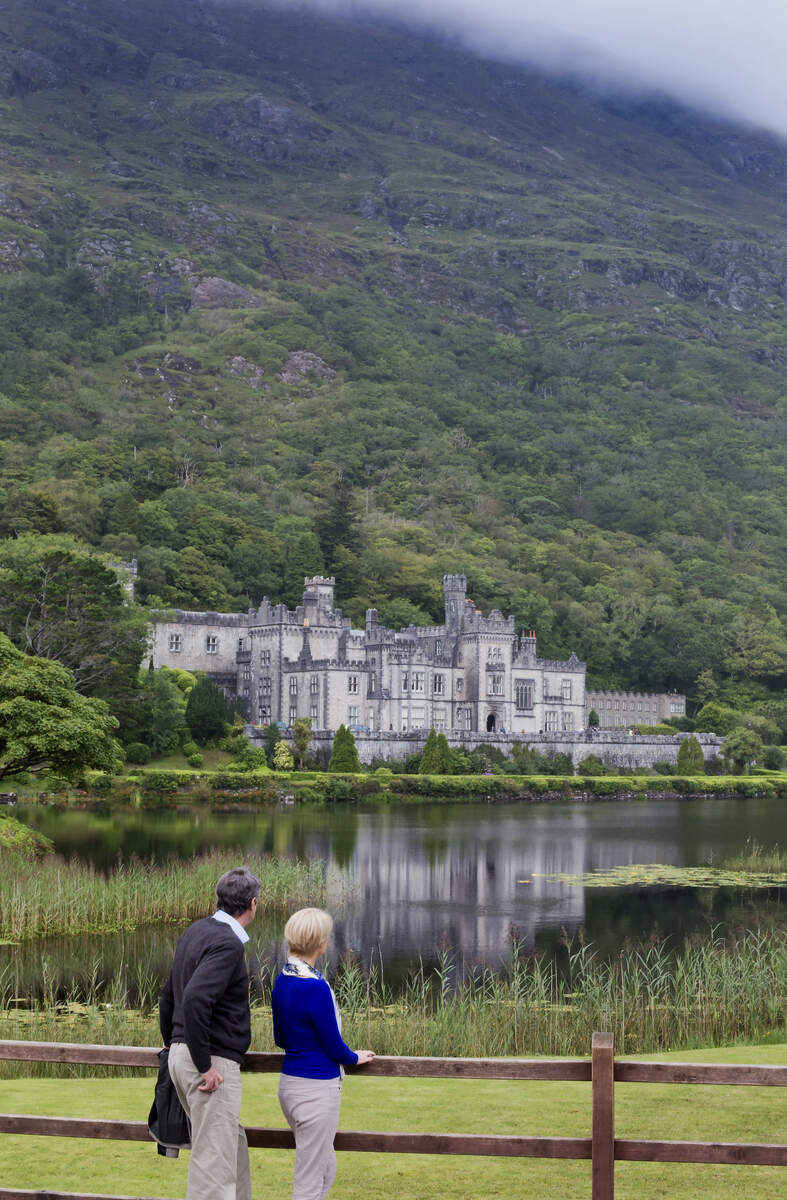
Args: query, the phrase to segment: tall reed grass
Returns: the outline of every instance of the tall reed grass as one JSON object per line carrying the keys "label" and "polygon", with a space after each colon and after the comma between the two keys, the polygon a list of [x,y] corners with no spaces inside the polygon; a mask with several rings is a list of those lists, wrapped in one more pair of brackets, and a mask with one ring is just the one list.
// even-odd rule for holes
{"label": "tall reed grass", "polygon": [[746,934],[732,941],[713,937],[672,950],[664,943],[623,950],[610,960],[598,956],[591,946],[569,947],[567,966],[552,958],[524,954],[521,945],[513,944],[509,969],[504,975],[482,969],[454,987],[455,962],[447,952],[434,970],[413,974],[401,995],[395,998],[385,986],[379,967],[364,975],[358,963],[344,962],[335,984],[349,1037],[382,1053],[461,1056],[584,1055],[594,1030],[613,1031],[618,1053],[643,1053],[785,1036],[787,1005],[787,932]]}
{"label": "tall reed grass", "polygon": [[[396,992],[386,984],[382,964],[365,970],[355,958],[343,958],[332,975],[344,1020],[344,1034],[351,1045],[369,1045],[381,1054],[447,1056],[587,1055],[593,1030],[613,1031],[618,1053],[643,1053],[784,1039],[787,1002],[787,930],[762,934],[754,931],[728,941],[714,936],[671,950],[664,943],[627,949],[610,959],[601,959],[590,946],[569,947],[567,963],[528,954],[514,941],[507,971],[478,970],[459,980],[456,956],[443,950],[434,968],[418,968]],[[106,990],[74,997],[67,1004],[39,1003],[33,1010],[18,1011],[0,979],[0,1036],[10,1038],[156,1045],[159,1038],[155,1013],[158,986],[152,976],[147,989],[137,980],[138,992],[146,997],[142,1009],[130,1010],[122,990],[107,1000]],[[273,1050],[269,1003],[271,978],[265,972],[252,1011],[253,1049]],[[0,1074],[79,1072],[79,1068],[7,1064],[0,1064]]]}
{"label": "tall reed grass", "polygon": [[242,853],[221,851],[185,861],[174,861],[158,866],[137,861],[117,866],[106,876],[88,864],[49,858],[33,865],[9,855],[0,856],[3,883],[0,892],[0,940],[16,942],[38,937],[68,934],[117,932],[154,924],[183,923],[214,912],[215,882],[224,871],[244,860],[261,880],[261,903],[268,909],[282,910],[299,905],[324,903],[326,887],[325,865],[265,857],[244,857]]}
{"label": "tall reed grass", "polygon": [[782,850],[777,844],[772,847],[765,847],[755,839],[747,838],[742,849],[739,854],[724,858],[720,864],[714,864],[733,870],[772,873],[787,871],[787,851]]}

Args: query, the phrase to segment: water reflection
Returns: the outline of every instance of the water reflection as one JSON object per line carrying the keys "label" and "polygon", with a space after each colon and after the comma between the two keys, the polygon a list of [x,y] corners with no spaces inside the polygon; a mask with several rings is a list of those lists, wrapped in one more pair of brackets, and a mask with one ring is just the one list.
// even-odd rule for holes
{"label": "water reflection", "polygon": [[[785,841],[787,811],[779,801],[714,799],[542,805],[476,805],[267,809],[251,814],[222,815],[203,810],[174,814],[116,813],[108,817],[37,809],[16,810],[53,839],[59,852],[108,868],[133,856],[159,861],[219,847],[327,861],[332,871],[329,904],[338,911],[332,955],[353,951],[364,963],[381,956],[392,981],[422,960],[433,961],[439,946],[452,947],[461,963],[499,965],[507,956],[512,931],[530,947],[554,954],[568,939],[583,937],[608,954],[623,943],[668,936],[678,941],[689,934],[769,926],[784,919],[783,892],[745,893],[735,889],[584,889],[547,878],[642,861],[695,866],[737,852],[748,836],[768,845]],[[97,938],[63,939],[21,948],[0,947],[0,969],[12,966],[22,994],[38,989],[44,976],[64,986],[69,977],[89,977],[97,961],[108,978],[133,978],[141,970],[158,977],[168,969],[175,932],[171,928]],[[253,950],[266,968],[278,959],[283,918],[270,918],[253,925]]]}

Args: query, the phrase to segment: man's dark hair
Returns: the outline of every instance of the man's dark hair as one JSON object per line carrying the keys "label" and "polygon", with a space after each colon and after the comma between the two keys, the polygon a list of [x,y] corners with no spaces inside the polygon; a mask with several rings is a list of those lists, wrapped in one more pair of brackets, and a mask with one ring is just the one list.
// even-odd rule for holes
{"label": "man's dark hair", "polygon": [[247,910],[251,905],[252,900],[259,896],[260,886],[260,881],[245,865],[231,869],[221,876],[216,886],[217,908],[232,916],[236,917]]}

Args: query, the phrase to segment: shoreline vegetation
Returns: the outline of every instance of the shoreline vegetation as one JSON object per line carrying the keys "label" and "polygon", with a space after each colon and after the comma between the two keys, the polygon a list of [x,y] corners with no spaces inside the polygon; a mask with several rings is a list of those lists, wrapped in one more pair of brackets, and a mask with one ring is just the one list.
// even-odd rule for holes
{"label": "shoreline vegetation", "polygon": [[57,807],[87,807],[99,811],[119,805],[138,806],[147,810],[172,808],[182,804],[205,803],[217,808],[270,803],[382,803],[416,801],[453,802],[541,802],[562,801],[591,802],[596,799],[632,800],[653,797],[787,797],[787,773],[776,771],[744,776],[626,774],[618,776],[478,774],[474,775],[401,774],[380,767],[372,773],[349,774],[323,771],[273,772],[265,769],[212,771],[141,769],[116,776],[101,772],[87,772],[81,786],[49,791],[20,790],[19,803],[43,803]]}
{"label": "shoreline vegetation", "polygon": [[284,912],[293,907],[325,903],[326,871],[323,862],[306,863],[284,859],[245,856],[242,852],[213,852],[185,861],[150,864],[137,861],[118,865],[108,874],[75,860],[66,862],[54,855],[39,860],[32,871],[28,859],[0,849],[0,860],[4,881],[0,896],[0,940],[14,944],[36,938],[85,933],[98,934],[137,929],[145,925],[180,924],[211,914],[216,879],[242,858],[261,880],[261,896],[268,911]]}
{"label": "shoreline vegetation", "polygon": [[[471,1056],[585,1055],[592,1029],[612,1030],[620,1055],[785,1040],[787,957],[787,930],[752,931],[725,939],[715,936],[687,939],[679,948],[655,942],[625,948],[606,960],[589,945],[567,943],[562,959],[527,953],[515,939],[503,973],[487,968],[460,975],[458,960],[450,951],[442,951],[435,967],[415,969],[396,992],[386,983],[383,963],[366,968],[350,955],[329,966],[349,1042],[368,1041],[381,1054]],[[61,1002],[24,1007],[0,979],[0,1036],[11,1039],[157,1045],[157,984],[151,978],[138,1008],[131,1009],[121,990],[107,992],[93,985]],[[270,1020],[270,973],[264,968],[252,1006],[253,1048],[274,1051]],[[78,1073],[83,1069],[70,1066],[0,1063],[0,1075]]]}

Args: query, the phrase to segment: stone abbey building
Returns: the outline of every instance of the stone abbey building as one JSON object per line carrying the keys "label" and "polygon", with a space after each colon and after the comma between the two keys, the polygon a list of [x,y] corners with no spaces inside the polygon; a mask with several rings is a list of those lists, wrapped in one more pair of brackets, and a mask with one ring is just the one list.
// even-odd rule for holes
{"label": "stone abbey building", "polygon": [[585,725],[585,665],[573,652],[566,662],[538,659],[534,632],[516,634],[513,617],[494,610],[485,617],[467,596],[467,578],[462,574],[444,576],[445,620],[443,625],[392,630],[379,625],[376,609],[367,610],[364,630],[355,629],[334,603],[335,578],[306,578],[302,604],[293,610],[264,598],[258,609],[241,615],[178,611],[161,615],[152,625],[153,664],[202,671],[245,701],[248,719],[255,726],[279,720],[289,727],[297,717],[310,717],[314,731],[335,731],[342,722],[364,733],[407,733],[433,728],[465,734],[528,735],[578,733]]}

